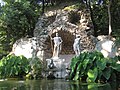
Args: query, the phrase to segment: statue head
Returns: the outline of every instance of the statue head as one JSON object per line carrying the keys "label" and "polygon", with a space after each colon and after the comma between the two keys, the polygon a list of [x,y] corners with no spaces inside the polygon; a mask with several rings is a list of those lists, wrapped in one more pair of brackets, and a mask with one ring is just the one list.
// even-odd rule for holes
{"label": "statue head", "polygon": [[56,36],[58,36],[58,33],[56,31]]}
{"label": "statue head", "polygon": [[32,39],[33,41],[37,41],[37,37],[33,37]]}
{"label": "statue head", "polygon": [[76,35],[76,38],[80,38],[80,35]]}

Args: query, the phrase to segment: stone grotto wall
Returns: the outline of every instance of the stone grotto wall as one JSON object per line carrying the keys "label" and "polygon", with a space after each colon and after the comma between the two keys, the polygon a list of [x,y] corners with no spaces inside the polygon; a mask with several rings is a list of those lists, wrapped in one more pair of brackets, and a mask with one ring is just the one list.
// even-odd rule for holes
{"label": "stone grotto wall", "polygon": [[[42,16],[39,18],[38,22],[34,31],[34,36],[38,38],[39,38],[39,43],[43,45],[44,46],[43,51],[44,49],[44,56],[48,58],[51,57],[52,53],[53,42],[51,42],[50,37],[54,37],[55,36],[55,32],[58,32],[59,36],[61,37],[63,41],[62,50],[61,54],[64,55],[70,54],[74,54],[73,47],[73,42],[75,38],[75,34],[80,35],[81,39],[81,51],[84,50],[93,50],[95,46],[93,35],[91,38],[91,36],[93,33],[93,28],[89,12],[89,11],[85,9],[83,10],[77,10],[69,11],[63,10],[51,11],[47,12]],[[78,16],[77,21],[75,18],[74,20],[74,14]],[[72,21],[76,20],[75,22]]]}

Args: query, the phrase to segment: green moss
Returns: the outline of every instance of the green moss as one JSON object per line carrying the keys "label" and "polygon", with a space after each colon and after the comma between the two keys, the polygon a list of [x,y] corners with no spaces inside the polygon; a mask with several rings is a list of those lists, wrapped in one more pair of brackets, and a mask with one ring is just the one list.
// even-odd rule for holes
{"label": "green moss", "polygon": [[64,10],[67,11],[73,11],[77,9],[79,9],[80,5],[81,4],[76,3],[78,4],[76,4],[69,6],[65,7]]}

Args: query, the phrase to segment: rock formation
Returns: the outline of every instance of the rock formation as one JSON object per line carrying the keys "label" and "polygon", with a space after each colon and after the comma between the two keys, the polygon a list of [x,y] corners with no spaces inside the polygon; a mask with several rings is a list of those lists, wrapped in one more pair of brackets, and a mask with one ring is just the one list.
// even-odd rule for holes
{"label": "rock formation", "polygon": [[[69,10],[63,9],[61,10],[49,11],[44,14],[44,15],[39,18],[38,22],[34,31],[34,36],[38,38],[39,38],[39,43],[44,46],[44,51],[45,57],[51,57],[51,56],[53,45],[50,39],[50,37],[54,37],[55,36],[55,32],[58,32],[60,37],[61,37],[63,41],[62,50],[61,54],[74,54],[73,47],[73,42],[75,38],[75,34],[80,35],[81,39],[81,50],[93,50],[95,45],[95,44],[92,37],[91,36],[93,33],[93,28],[91,20],[89,11],[87,9],[81,10],[76,9],[74,10]],[[75,18],[76,17],[78,18]]]}
{"label": "rock formation", "polygon": [[[73,45],[75,37],[75,35],[80,35],[81,40],[80,41],[81,51],[84,50],[93,50],[95,46],[96,40],[94,36],[93,35],[93,27],[90,16],[89,10],[85,9],[76,8],[74,9],[69,10],[67,9],[68,7],[63,8],[65,9],[61,9],[45,12],[47,13],[43,13],[45,14],[41,16],[36,24],[36,26],[34,32],[34,37],[37,38],[37,42],[39,46],[39,50],[38,54],[41,59],[44,60],[47,58],[51,58],[53,51],[53,43],[51,39],[51,37],[53,37],[55,36],[55,32],[58,32],[59,36],[61,37],[63,41],[62,46],[62,52],[59,54],[64,55],[68,55],[75,54],[73,49]],[[28,40],[20,39],[23,40],[19,42],[19,45],[23,44],[22,46],[30,44]],[[28,56],[31,57],[31,54]],[[17,43],[19,40],[15,42]],[[18,44],[14,44],[14,46],[16,45]],[[29,46],[29,50],[31,50],[30,48]],[[24,54],[22,52],[22,51],[20,53]],[[12,48],[15,49],[15,47]],[[23,43],[27,42],[24,44]],[[29,39],[28,37],[27,39]],[[24,55],[25,57],[25,54]]]}

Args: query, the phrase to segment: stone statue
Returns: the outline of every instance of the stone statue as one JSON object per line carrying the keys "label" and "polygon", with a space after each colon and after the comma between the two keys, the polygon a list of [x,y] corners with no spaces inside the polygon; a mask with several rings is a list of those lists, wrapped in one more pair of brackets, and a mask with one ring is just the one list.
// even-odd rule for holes
{"label": "stone statue", "polygon": [[49,69],[51,69],[55,68],[55,66],[53,60],[54,59],[51,59],[49,65],[48,64]]}
{"label": "stone statue", "polygon": [[74,41],[73,48],[75,52],[75,55],[78,56],[80,55],[80,36],[78,35],[76,35],[76,37]]}
{"label": "stone statue", "polygon": [[50,39],[54,41],[54,43],[53,56],[52,58],[59,58],[59,54],[61,50],[62,46],[62,42],[63,42],[61,38],[61,37],[58,36],[58,33],[55,34],[57,35],[53,38]]}

